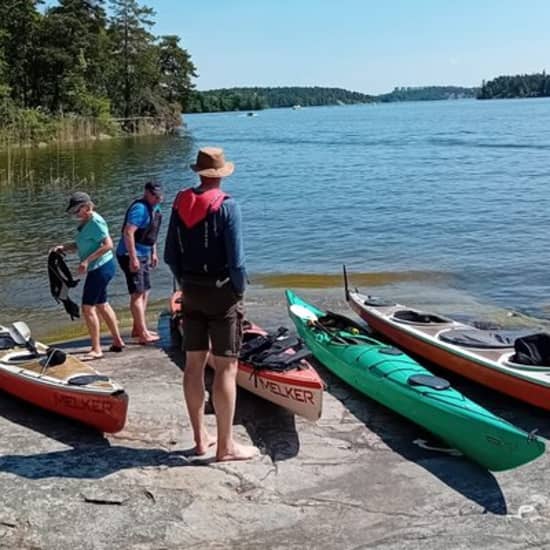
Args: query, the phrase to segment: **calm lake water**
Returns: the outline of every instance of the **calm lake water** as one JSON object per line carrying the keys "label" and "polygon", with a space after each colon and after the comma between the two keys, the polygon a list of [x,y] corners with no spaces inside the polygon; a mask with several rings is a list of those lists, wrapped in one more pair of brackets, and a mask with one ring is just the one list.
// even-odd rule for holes
{"label": "calm lake water", "polygon": [[[159,179],[166,188],[165,214],[168,219],[170,203],[179,189],[196,181],[188,167],[200,145],[213,144],[224,146],[228,158],[236,162],[236,172],[224,185],[242,204],[247,261],[252,283],[249,304],[273,319],[284,316],[282,288],[286,286],[318,288],[307,292],[330,303],[342,304],[340,268],[345,262],[360,288],[444,312],[504,319],[509,309],[541,318],[550,315],[550,131],[550,99],[534,100],[419,102],[398,104],[267,110],[252,117],[239,113],[188,115],[179,136],[115,140],[64,148],[52,148],[0,156],[0,253],[4,262],[0,275],[0,324],[24,317],[38,333],[50,333],[68,322],[64,312],[49,295],[46,266],[47,249],[55,243],[72,240],[75,225],[64,213],[68,194],[77,188],[91,193],[117,241],[126,206],[150,176]],[[152,300],[161,308],[172,287],[171,277],[164,265],[155,273]],[[112,301],[122,315],[128,301],[120,272],[112,286]]]}

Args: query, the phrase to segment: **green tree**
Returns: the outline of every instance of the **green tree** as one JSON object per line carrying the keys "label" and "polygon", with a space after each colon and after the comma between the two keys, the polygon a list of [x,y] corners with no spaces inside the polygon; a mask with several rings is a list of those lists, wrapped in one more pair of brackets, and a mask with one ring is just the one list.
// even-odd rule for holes
{"label": "green tree", "polygon": [[103,0],[59,0],[59,5],[49,9],[46,13],[41,30],[41,37],[38,57],[41,70],[39,92],[41,99],[52,112],[74,112],[82,114],[93,114],[85,111],[85,106],[96,100],[106,100],[106,84],[104,65],[106,57],[105,12],[103,8]]}
{"label": "green tree", "polygon": [[37,31],[41,20],[41,16],[37,9],[37,5],[41,4],[43,0],[1,0],[0,5],[0,49],[4,52],[5,72],[5,77],[11,90],[11,94],[16,103],[23,106],[30,106],[32,99],[32,84],[34,77],[34,62]]}
{"label": "green tree", "polygon": [[146,6],[142,6],[135,0],[110,0],[113,15],[110,26],[111,50],[113,57],[117,61],[112,66],[110,93],[116,112],[126,118],[135,115],[147,113],[154,102],[154,96],[151,92],[157,86],[160,79],[160,72],[158,66],[159,57],[158,50],[154,45],[154,37],[149,31],[153,24],[154,10]]}
{"label": "green tree", "polygon": [[179,45],[180,37],[173,35],[169,35],[160,37],[159,50],[160,76],[160,84],[162,96],[171,104],[178,102],[182,110],[187,108],[194,85],[191,79],[197,77],[196,68],[191,60],[191,56],[186,49],[182,49]]}

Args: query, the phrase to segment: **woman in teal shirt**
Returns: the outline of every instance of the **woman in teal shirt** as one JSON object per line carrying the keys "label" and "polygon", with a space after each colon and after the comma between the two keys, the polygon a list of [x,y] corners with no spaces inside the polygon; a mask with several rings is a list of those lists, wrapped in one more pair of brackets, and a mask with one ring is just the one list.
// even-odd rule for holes
{"label": "woman in teal shirt", "polygon": [[56,246],[56,251],[77,252],[80,260],[78,268],[78,273],[86,276],[82,298],[82,310],[91,340],[91,351],[83,358],[89,360],[102,358],[103,354],[100,342],[100,317],[105,321],[113,340],[109,351],[122,351],[124,344],[119,331],[117,318],[107,299],[107,287],[115,273],[115,265],[113,251],[113,244],[106,222],[94,209],[94,205],[88,194],[83,192],[76,192],[71,195],[67,212],[76,218],[79,222],[75,243]]}

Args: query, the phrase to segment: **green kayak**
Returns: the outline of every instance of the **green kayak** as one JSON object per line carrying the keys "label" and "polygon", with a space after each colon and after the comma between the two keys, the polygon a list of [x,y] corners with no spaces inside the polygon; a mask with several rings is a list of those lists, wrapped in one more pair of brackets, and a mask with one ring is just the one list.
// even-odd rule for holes
{"label": "green kayak", "polygon": [[365,395],[375,400],[423,427],[489,470],[498,471],[514,468],[533,460],[545,451],[545,442],[532,434],[528,434],[503,419],[496,416],[470,400],[450,386],[449,382],[433,375],[414,360],[396,348],[373,339],[362,326],[343,316],[320,310],[301,299],[288,289],[286,295],[290,315],[299,333],[316,358],[337,376]]}

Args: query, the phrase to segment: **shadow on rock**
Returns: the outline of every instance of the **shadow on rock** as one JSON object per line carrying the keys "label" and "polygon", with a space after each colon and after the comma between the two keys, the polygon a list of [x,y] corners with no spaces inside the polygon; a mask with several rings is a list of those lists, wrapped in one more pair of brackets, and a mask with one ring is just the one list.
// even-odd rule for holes
{"label": "shadow on rock", "polygon": [[[481,507],[487,512],[504,516],[507,512],[507,505],[501,490],[495,478],[490,472],[463,456],[453,456],[449,453],[425,449],[417,445],[414,441],[423,440],[430,446],[443,448],[448,447],[425,430],[401,416],[363,395],[341,381],[323,366],[313,360],[318,371],[327,384],[327,391],[337,399],[360,421],[394,451],[406,459],[415,463],[434,475],[444,483]],[[341,439],[350,439],[349,443],[355,448],[371,445],[357,441],[357,434],[341,433]]]}
{"label": "shadow on rock", "polygon": [[287,460],[295,457],[299,453],[300,445],[298,434],[296,428],[294,414],[245,390],[239,390],[236,413],[234,423],[243,425],[247,431],[254,444],[265,454],[269,455],[273,462]]}
{"label": "shadow on rock", "polygon": [[71,447],[85,446],[108,447],[110,444],[103,434],[81,423],[38,407],[0,391],[0,416],[14,423],[25,427]]}
{"label": "shadow on rock", "polygon": [[0,415],[10,421],[46,436],[73,448],[66,450],[28,455],[12,454],[3,454],[0,458],[0,470],[31,479],[39,479],[49,477],[62,477],[95,479],[104,477],[119,470],[136,467],[157,466],[182,466],[191,464],[186,458],[176,453],[158,449],[141,449],[119,446],[112,446],[103,434],[74,421],[39,408],[0,392]]}
{"label": "shadow on rock", "polygon": [[139,449],[121,446],[98,446],[92,445],[82,445],[74,449],[29,455],[5,455],[0,458],[0,471],[7,472],[30,479],[39,479],[51,477],[90,479],[99,479],[118,471],[131,468],[153,466],[166,466],[170,467],[191,465],[192,463],[180,454],[157,449]]}

